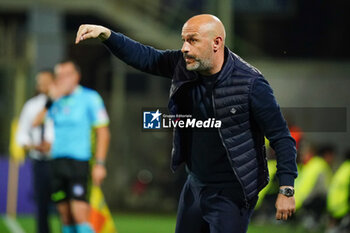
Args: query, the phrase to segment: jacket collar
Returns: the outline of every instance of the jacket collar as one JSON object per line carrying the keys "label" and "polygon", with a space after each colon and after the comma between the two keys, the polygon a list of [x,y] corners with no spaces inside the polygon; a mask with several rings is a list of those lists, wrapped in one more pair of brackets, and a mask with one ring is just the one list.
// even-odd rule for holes
{"label": "jacket collar", "polygon": [[222,68],[218,77],[217,82],[218,82],[222,81],[228,77],[230,77],[230,74],[232,74],[232,72],[235,66],[235,62],[233,57],[233,53],[225,46],[225,52],[224,50],[225,56],[225,62]]}
{"label": "jacket collar", "polygon": [[[179,67],[179,72],[174,75],[176,76],[172,79],[174,83],[181,82],[193,81],[197,79],[199,75],[198,72],[192,71],[188,71],[186,68],[186,64],[183,58],[181,60],[181,64]],[[221,70],[220,71],[220,75],[218,76],[218,80],[222,79],[232,72],[234,68],[235,62],[234,64],[233,53],[225,46],[224,56],[226,57],[225,62]]]}

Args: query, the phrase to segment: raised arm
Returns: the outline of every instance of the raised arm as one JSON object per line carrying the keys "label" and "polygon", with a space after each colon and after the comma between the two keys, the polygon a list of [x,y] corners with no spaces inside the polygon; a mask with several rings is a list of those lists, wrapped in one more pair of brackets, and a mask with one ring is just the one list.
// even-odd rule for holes
{"label": "raised arm", "polygon": [[99,38],[109,49],[114,55],[129,65],[133,66],[135,68],[148,73],[171,78],[176,65],[182,57],[182,54],[180,50],[158,50],[150,46],[147,46],[133,40],[120,33],[116,33],[105,27],[97,25],[90,25],[86,24],[80,26],[75,41],[76,44],[84,40],[92,38]]}

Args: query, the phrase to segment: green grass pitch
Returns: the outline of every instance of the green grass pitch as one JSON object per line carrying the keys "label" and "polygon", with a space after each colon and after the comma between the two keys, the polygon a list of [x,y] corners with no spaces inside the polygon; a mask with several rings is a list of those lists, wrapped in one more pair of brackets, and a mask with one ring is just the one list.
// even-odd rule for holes
{"label": "green grass pitch", "polygon": [[[176,219],[175,215],[144,214],[117,213],[113,215],[113,216],[118,232],[119,233],[174,233]],[[303,233],[308,232],[300,226],[294,226],[296,225],[282,223],[278,224],[268,224],[258,225],[253,223],[249,225],[248,233],[272,233],[276,232],[281,233]],[[35,233],[35,220],[33,216],[29,215],[19,216],[18,215],[17,220],[20,225],[25,232],[26,233]],[[52,233],[61,233],[60,228],[60,223],[57,216],[52,216],[50,220],[52,231]],[[2,217],[0,220],[0,233],[11,233],[7,228]]]}

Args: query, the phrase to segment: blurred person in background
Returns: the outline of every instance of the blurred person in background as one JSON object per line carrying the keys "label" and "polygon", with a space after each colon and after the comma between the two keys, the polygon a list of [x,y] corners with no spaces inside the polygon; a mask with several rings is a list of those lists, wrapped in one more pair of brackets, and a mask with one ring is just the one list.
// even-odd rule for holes
{"label": "blurred person in background", "polygon": [[92,168],[92,181],[94,185],[100,185],[106,176],[105,161],[109,143],[110,135],[108,126],[109,120],[103,101],[99,94],[95,91],[79,85],[81,74],[79,66],[73,60],[65,60],[55,66],[55,84],[50,90],[50,97],[55,101],[49,100],[46,104],[43,112],[47,112],[47,117],[53,121],[54,125],[55,139],[51,147],[52,161],[52,198],[55,202],[63,224],[62,229],[63,233],[90,233],[94,231],[89,223],[88,224],[90,207],[87,197],[88,193],[87,187],[90,173],[89,161],[92,156],[92,148],[91,137],[94,129],[96,131],[95,162]]}
{"label": "blurred person in background", "polygon": [[295,194],[297,210],[302,208],[300,215],[302,220],[307,228],[313,228],[320,227],[325,222],[320,222],[321,218],[325,216],[326,210],[326,203],[327,195],[332,175],[332,171],[331,167],[335,156],[335,148],[331,145],[324,145],[320,146],[317,152],[313,145],[309,144],[305,144],[301,155],[302,165],[299,176],[296,180],[295,186],[299,191]]}
{"label": "blurred person in background", "polygon": [[181,50],[158,50],[134,41],[120,33],[116,33],[105,27],[96,25],[81,25],[77,33],[76,43],[91,38],[101,38],[113,54],[128,64],[140,70],[172,79],[169,107],[171,114],[190,114],[197,119],[215,118],[222,121],[222,127],[216,130],[186,129],[175,128],[172,155],[172,169],[176,170],[185,161],[189,176],[183,188],[179,203],[176,229],[176,233],[192,233],[209,232],[213,233],[246,232],[250,218],[257,200],[259,191],[268,183],[268,175],[264,142],[264,133],[277,154],[277,172],[280,188],[276,203],[276,219],[287,220],[294,212],[295,202],[293,184],[297,174],[295,141],[291,136],[271,88],[260,72],[225,47],[225,28],[219,19],[212,15],[198,15],[189,19],[182,28],[183,46]]}
{"label": "blurred person in background", "polygon": [[297,155],[297,159],[298,171],[299,169],[299,165],[301,165],[301,158],[300,151],[301,153],[300,147],[302,146],[304,137],[304,133],[302,129],[294,122],[294,118],[290,116],[287,115],[286,118],[287,124],[292,137],[293,137],[296,142]]}
{"label": "blurred person in background", "polygon": [[36,77],[36,83],[37,95],[26,102],[21,112],[18,127],[16,138],[17,143],[28,151],[29,158],[31,158],[33,175],[33,185],[34,196],[36,203],[37,233],[46,233],[50,232],[49,221],[48,222],[51,190],[50,173],[50,165],[49,163],[50,157],[49,153],[51,144],[53,140],[53,127],[52,122],[47,121],[37,126],[32,125],[37,115],[44,107],[48,99],[49,87],[54,83],[54,76],[52,70],[43,70],[38,73]]}
{"label": "blurred person in background", "polygon": [[335,173],[332,179],[329,189],[327,199],[327,208],[332,218],[330,224],[329,229],[326,233],[346,233],[350,232],[350,149],[346,153],[345,160],[340,166]]}
{"label": "blurred person in background", "polygon": [[269,182],[267,186],[259,192],[259,198],[255,208],[255,211],[253,217],[255,221],[261,222],[265,222],[272,219],[271,216],[273,216],[275,211],[274,206],[275,198],[278,193],[279,188],[278,184],[278,180],[276,176],[277,168],[277,163],[275,151],[271,148],[269,140],[265,137],[265,144],[267,156],[267,163],[269,174]]}

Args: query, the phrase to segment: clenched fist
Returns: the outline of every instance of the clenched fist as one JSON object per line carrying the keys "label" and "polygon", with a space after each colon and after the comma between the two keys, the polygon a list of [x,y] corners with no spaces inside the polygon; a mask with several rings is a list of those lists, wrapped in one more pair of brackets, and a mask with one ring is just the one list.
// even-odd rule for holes
{"label": "clenched fist", "polygon": [[98,38],[102,40],[105,40],[109,38],[111,34],[110,28],[109,30],[108,28],[98,25],[94,25],[84,24],[79,27],[76,37],[75,42],[77,44],[81,41],[91,38]]}

